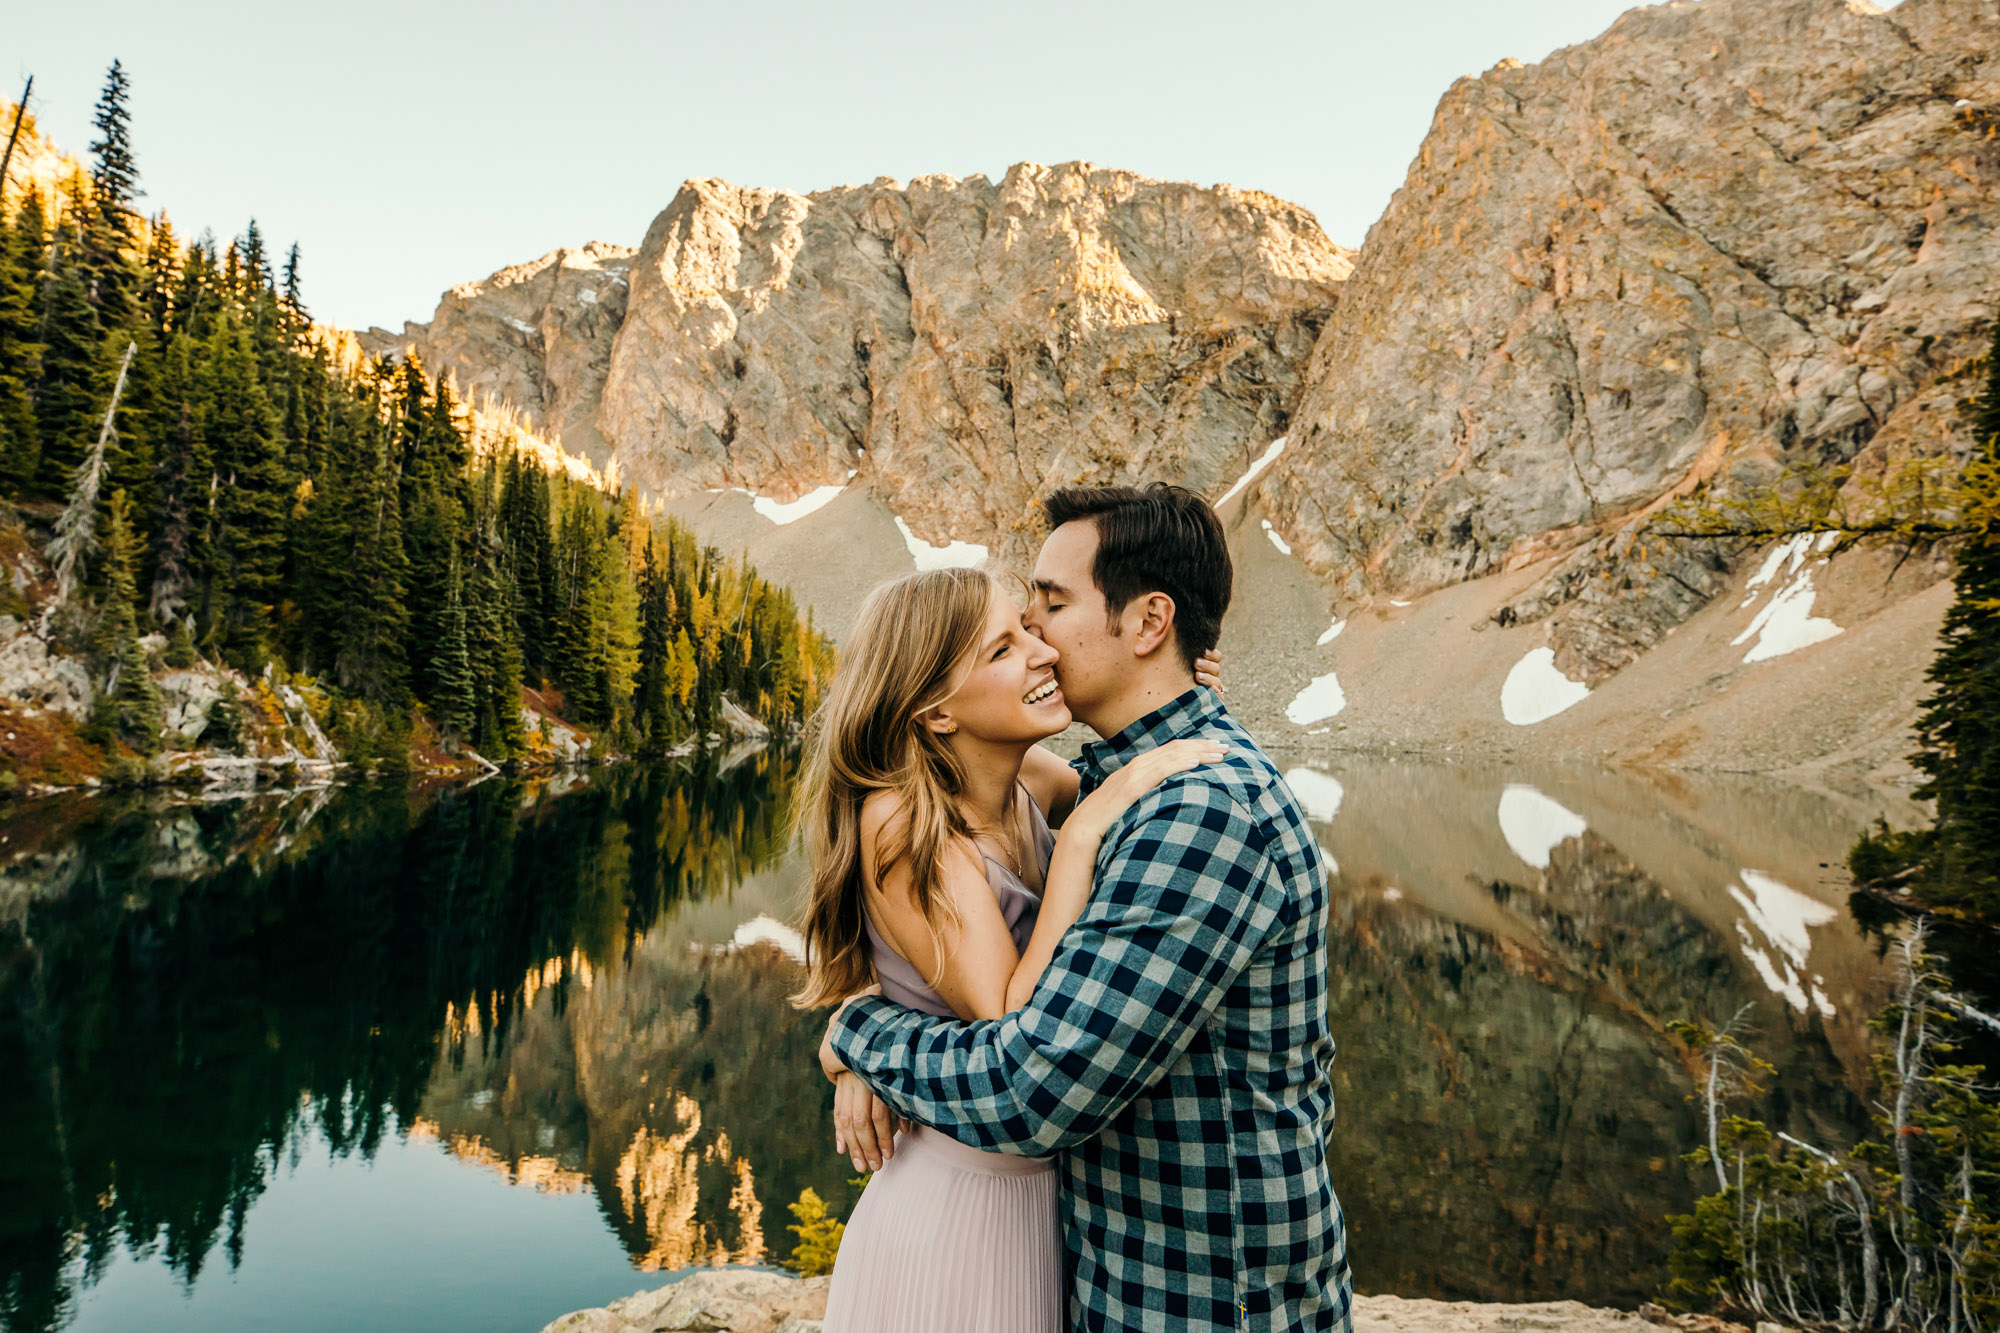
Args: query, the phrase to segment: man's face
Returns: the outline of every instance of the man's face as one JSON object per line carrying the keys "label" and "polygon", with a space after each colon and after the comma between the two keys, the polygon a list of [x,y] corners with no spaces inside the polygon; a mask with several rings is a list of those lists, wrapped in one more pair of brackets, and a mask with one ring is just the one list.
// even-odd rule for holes
{"label": "man's face", "polygon": [[1124,637],[1114,635],[1103,596],[1093,580],[1092,568],[1099,542],[1095,525],[1085,519],[1059,526],[1045,541],[1035,565],[1032,596],[1025,618],[1026,626],[1060,653],[1055,669],[1064,696],[1075,718],[1094,727],[1098,707],[1125,683],[1135,660]]}

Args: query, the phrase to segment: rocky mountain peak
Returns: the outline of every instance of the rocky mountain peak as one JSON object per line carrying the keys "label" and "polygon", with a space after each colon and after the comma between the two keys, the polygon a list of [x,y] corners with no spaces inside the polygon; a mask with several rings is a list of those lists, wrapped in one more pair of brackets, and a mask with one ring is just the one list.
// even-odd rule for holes
{"label": "rocky mountain peak", "polygon": [[428,365],[453,371],[465,392],[510,399],[540,427],[657,495],[734,485],[784,499],[865,471],[918,534],[1005,540],[1029,521],[1035,498],[1055,484],[1170,474],[1219,491],[1285,425],[1308,354],[1351,267],[1351,253],[1329,242],[1309,212],[1257,191],[1173,183],[1080,163],[1015,165],[998,181],[935,175],[799,194],[707,179],[687,181],[634,252],[608,247],[561,252],[447,292],[434,319],[374,343],[413,345]]}
{"label": "rocky mountain peak", "polygon": [[1938,443],[1940,377],[1975,350],[2000,293],[2000,237],[1991,202],[2000,192],[2000,8],[1991,0],[1910,0],[1891,12],[1846,0],[1703,0],[1633,9],[1599,37],[1527,66],[1508,61],[1447,91],[1405,182],[1369,235],[1312,364],[1292,444],[1266,484],[1276,522],[1346,600],[1424,590],[1571,552],[1520,605],[1522,616],[1547,615],[1595,589],[1617,588],[1620,607],[1573,608],[1555,627],[1565,664],[1594,676],[1616,669],[1704,599],[1716,572],[1689,565],[1640,570],[1615,539],[1673,497],[1710,478],[1750,485],[1788,462],[1832,462]]}

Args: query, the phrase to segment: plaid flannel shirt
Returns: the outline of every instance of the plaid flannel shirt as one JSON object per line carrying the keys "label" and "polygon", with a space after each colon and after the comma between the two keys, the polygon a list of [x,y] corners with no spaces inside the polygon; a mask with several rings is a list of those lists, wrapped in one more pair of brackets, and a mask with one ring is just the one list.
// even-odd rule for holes
{"label": "plaid flannel shirt", "polygon": [[1171,778],[1128,809],[1102,840],[1092,895],[1025,1007],[995,1022],[941,1020],[873,996],[846,1007],[833,1038],[838,1055],[897,1111],[978,1148],[1032,1156],[1058,1154],[1071,1274],[1070,1323],[1075,1330],[1350,1330],[1351,1289],[1342,1214],[1328,1175],[1325,1143],[1333,1118],[1325,959],[1328,895],[1323,861],[1300,808],[1269,760],[1208,690],[1199,686],[1107,741],[1088,746],[1078,764],[1085,793],[1138,753],[1181,736],[1207,734],[1232,747],[1227,760]]}

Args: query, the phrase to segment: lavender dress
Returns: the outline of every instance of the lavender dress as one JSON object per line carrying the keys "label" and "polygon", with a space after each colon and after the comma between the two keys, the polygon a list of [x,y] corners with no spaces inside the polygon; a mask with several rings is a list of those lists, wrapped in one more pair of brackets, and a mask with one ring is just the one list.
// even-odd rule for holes
{"label": "lavender dress", "polygon": [[[1059,1333],[1064,1321],[1065,1276],[1053,1162],[980,1151],[926,1127],[898,1133],[892,1158],[871,1179],[846,1227],[832,1279],[824,1333]],[[889,1000],[948,1018],[953,1011],[879,932],[871,916],[866,923],[877,976]],[[1025,949],[1035,924],[1040,899],[1001,863],[987,856],[986,874],[1018,949]],[[1055,840],[1039,808],[1029,801],[1035,854],[1045,875]]]}

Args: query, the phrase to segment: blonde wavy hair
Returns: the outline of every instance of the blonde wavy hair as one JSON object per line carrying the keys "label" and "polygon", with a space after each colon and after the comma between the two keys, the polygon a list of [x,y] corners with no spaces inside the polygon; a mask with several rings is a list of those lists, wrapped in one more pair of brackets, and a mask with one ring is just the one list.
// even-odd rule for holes
{"label": "blonde wavy hair", "polygon": [[912,892],[943,958],[941,923],[956,920],[942,887],[943,858],[953,838],[973,836],[958,799],[965,789],[965,772],[948,741],[925,724],[925,714],[950,698],[964,680],[982,640],[997,583],[981,570],[950,569],[915,573],[878,586],[866,598],[848,638],[830,691],[812,722],[796,820],[810,860],[804,924],[809,976],[792,1003],[802,1008],[833,1004],[875,981],[866,931],[861,823],[864,801],[877,790],[897,793],[901,814],[882,833],[875,849],[878,876],[907,861]]}

